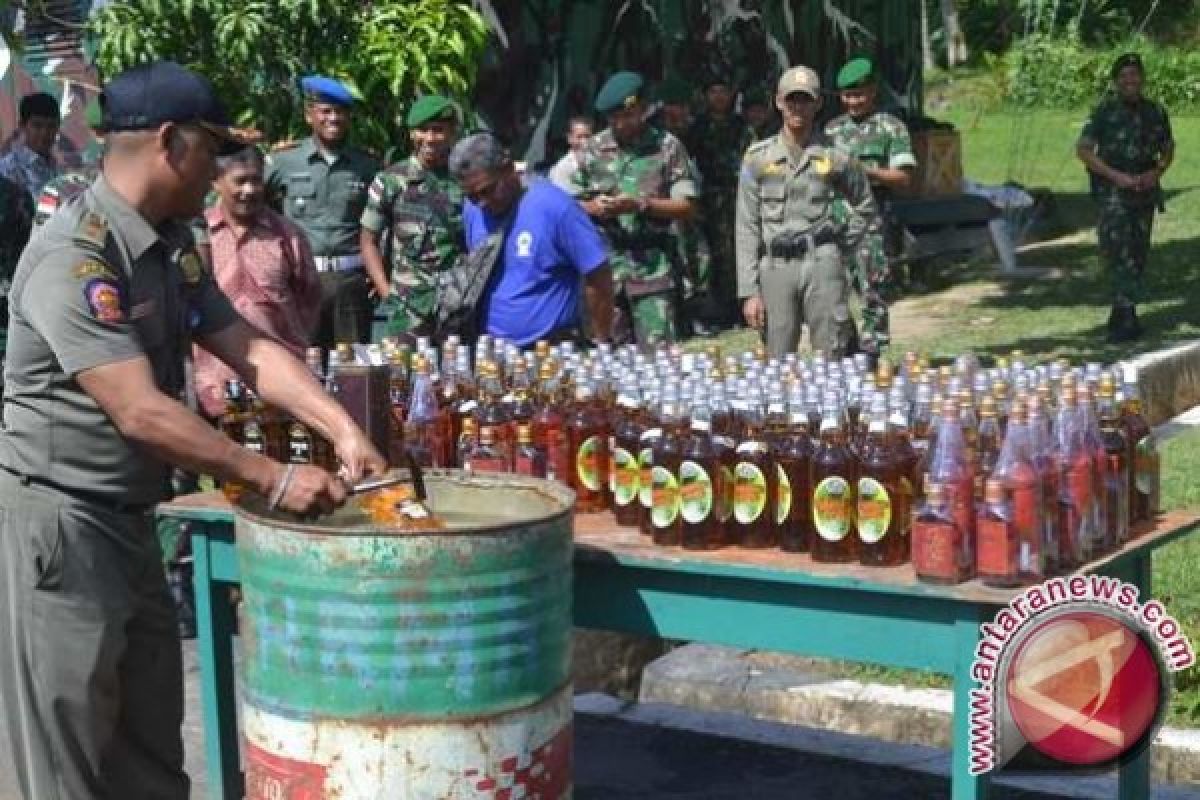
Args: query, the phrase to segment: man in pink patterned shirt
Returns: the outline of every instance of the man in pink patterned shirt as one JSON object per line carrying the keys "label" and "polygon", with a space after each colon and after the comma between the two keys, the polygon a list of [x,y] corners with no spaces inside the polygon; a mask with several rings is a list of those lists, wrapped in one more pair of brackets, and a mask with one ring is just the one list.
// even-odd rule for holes
{"label": "man in pink patterned shirt", "polygon": [[[321,290],[309,242],[294,223],[265,206],[263,157],[255,147],[249,147],[239,153],[218,159],[218,176],[213,185],[220,201],[204,214],[216,282],[245,320],[303,358],[318,318]],[[198,346],[194,348],[196,395],[203,413],[214,418],[222,412],[225,381],[238,376],[214,356]]]}

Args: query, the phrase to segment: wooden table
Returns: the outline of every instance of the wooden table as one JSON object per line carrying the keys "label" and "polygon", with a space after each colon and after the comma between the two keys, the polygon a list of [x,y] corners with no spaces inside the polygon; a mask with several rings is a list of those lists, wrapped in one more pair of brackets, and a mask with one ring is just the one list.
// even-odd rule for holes
{"label": "wooden table", "polygon": [[[952,797],[956,800],[987,798],[990,777],[969,775],[969,692],[974,685],[970,673],[981,625],[1017,592],[988,588],[975,581],[945,588],[918,583],[910,566],[879,568],[815,563],[806,555],[736,549],[697,553],[655,546],[635,531],[618,527],[610,514],[589,514],[576,517],[574,620],[580,626],[668,638],[926,670],[952,676],[954,687]],[[240,581],[231,508],[219,492],[189,495],[159,506],[159,515],[192,521],[195,592],[202,696],[210,790],[215,800],[243,797],[237,739],[233,655],[234,616],[227,589]],[[1200,527],[1200,513],[1174,511],[1122,548],[1088,565],[1081,571],[1108,574],[1137,586],[1143,598],[1150,596],[1152,551]],[[1119,800],[1149,797],[1149,752],[1119,770]]]}

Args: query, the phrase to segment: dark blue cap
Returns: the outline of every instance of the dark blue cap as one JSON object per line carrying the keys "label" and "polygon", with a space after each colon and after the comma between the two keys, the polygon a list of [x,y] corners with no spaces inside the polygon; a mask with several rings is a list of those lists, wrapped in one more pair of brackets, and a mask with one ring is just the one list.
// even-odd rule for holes
{"label": "dark blue cap", "polygon": [[134,67],[117,75],[105,85],[99,97],[102,113],[100,130],[106,133],[152,129],[169,122],[199,124],[222,141],[220,152],[224,154],[234,152],[255,141],[257,132],[233,127],[210,82],[205,78],[172,61],[160,61]]}
{"label": "dark blue cap", "polygon": [[350,107],[355,103],[356,97],[353,91],[342,82],[330,77],[319,75],[311,75],[301,79],[301,88],[308,100],[344,107]]}

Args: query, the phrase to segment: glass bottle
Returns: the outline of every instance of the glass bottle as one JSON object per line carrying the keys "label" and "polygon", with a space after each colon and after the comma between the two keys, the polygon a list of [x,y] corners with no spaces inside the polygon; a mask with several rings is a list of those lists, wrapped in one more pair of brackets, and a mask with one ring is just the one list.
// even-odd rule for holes
{"label": "glass bottle", "polygon": [[1110,528],[1107,516],[1107,508],[1104,502],[1104,489],[1108,480],[1108,461],[1103,440],[1093,404],[1093,393],[1089,383],[1085,382],[1077,388],[1077,418],[1085,445],[1092,457],[1093,473],[1092,483],[1093,487],[1090,528],[1091,534],[1084,555],[1090,560],[1111,549],[1113,544],[1107,537]]}
{"label": "glass bottle", "polygon": [[969,577],[975,562],[974,546],[975,534],[974,482],[973,465],[969,458],[959,415],[960,403],[954,399],[947,399],[944,403],[934,445],[930,455],[929,481],[940,484],[943,496],[960,536],[959,568]]}
{"label": "glass bottle", "polygon": [[732,542],[731,522],[733,513],[735,484],[734,471],[736,464],[736,447],[740,435],[739,422],[728,401],[723,384],[715,384],[712,388],[710,396],[710,404],[713,434],[711,440],[720,466],[716,479],[716,492],[715,511],[718,523],[721,528],[724,541],[728,544]]}
{"label": "glass bottle", "polygon": [[1100,431],[1107,461],[1104,486],[1102,494],[1106,512],[1105,519],[1107,526],[1105,542],[1110,549],[1124,544],[1130,537],[1129,514],[1129,450],[1115,400],[1115,389],[1109,376],[1107,381],[1102,377],[1100,385]]}
{"label": "glass bottle", "polygon": [[914,519],[912,527],[912,560],[916,577],[923,582],[941,585],[947,585],[960,583],[970,578],[970,572],[963,563],[961,557],[964,547],[962,540],[964,536],[957,524],[946,499],[942,485],[931,479],[927,484],[925,501]]}
{"label": "glass bottle", "polygon": [[303,465],[316,463],[316,456],[315,437],[312,431],[300,420],[292,420],[289,425],[287,435],[286,459],[287,463]]}
{"label": "glass bottle", "polygon": [[654,481],[654,449],[664,432],[657,414],[651,411],[652,406],[648,401],[642,433],[639,437],[638,463],[639,469],[639,486],[638,503],[639,507],[638,526],[640,533],[646,536],[652,536],[655,532],[652,518],[654,501],[653,491]]}
{"label": "glass bottle", "polygon": [[558,395],[558,367],[552,358],[543,361],[539,368],[539,381],[538,406],[533,418],[534,443],[546,452],[547,464],[547,478],[569,484],[571,471],[569,467],[569,448],[565,431],[565,417]]}
{"label": "glass bottle", "polygon": [[1046,576],[1060,572],[1060,555],[1062,548],[1061,520],[1059,511],[1060,491],[1057,451],[1054,438],[1043,415],[1043,406],[1037,393],[1025,397],[1025,404],[1028,411],[1028,424],[1027,429],[1034,464],[1037,470],[1041,492],[1042,508],[1040,516],[1042,531],[1042,561]]}
{"label": "glass bottle", "polygon": [[902,497],[901,507],[898,513],[902,526],[902,535],[909,537],[911,533],[911,524],[913,513],[923,499],[922,475],[920,458],[912,443],[906,410],[906,403],[903,394],[894,390],[889,400],[889,417],[888,422],[894,457],[900,466],[901,473]]}
{"label": "glass bottle", "polygon": [[813,491],[810,505],[816,534],[811,541],[811,553],[814,561],[840,563],[855,561],[859,559],[858,540],[853,534],[854,503],[854,488],[857,481],[854,459],[846,443],[836,395],[829,394],[824,399],[819,442],[813,456]]}
{"label": "glass bottle", "polygon": [[979,426],[977,438],[977,463],[975,475],[976,502],[983,503],[984,485],[986,479],[992,475],[1001,447],[1002,437],[995,397],[989,394],[984,396],[981,403],[979,415]]}
{"label": "glass bottle", "polygon": [[496,363],[489,361],[481,365],[478,383],[479,404],[478,415],[481,432],[484,425],[493,427],[497,441],[506,452],[511,452],[515,443],[515,430],[512,426],[513,419],[510,408],[504,401],[505,392],[500,370]]}
{"label": "glass bottle", "polygon": [[398,350],[392,352],[389,357],[389,404],[391,425],[389,430],[388,451],[387,457],[390,465],[397,466],[405,463],[404,442],[404,431],[409,399],[409,367],[405,354]]}
{"label": "glass bottle", "polygon": [[497,435],[496,429],[490,425],[481,425],[478,440],[467,453],[463,461],[463,470],[470,472],[477,472],[506,473],[510,471],[512,460],[510,454],[504,450],[504,446]]}
{"label": "glass bottle", "polygon": [[1154,433],[1144,416],[1138,384],[1138,373],[1136,365],[1126,365],[1123,372],[1122,390],[1124,402],[1120,417],[1129,450],[1128,462],[1130,466],[1130,508],[1131,534],[1136,533],[1131,526],[1153,522],[1160,509],[1160,478],[1161,462]]}
{"label": "glass bottle", "polygon": [[1071,571],[1085,562],[1089,543],[1092,539],[1091,523],[1093,518],[1092,512],[1094,467],[1091,453],[1088,449],[1077,421],[1075,388],[1072,384],[1064,387],[1054,425],[1057,470],[1059,474],[1059,531],[1060,535],[1059,568],[1063,571]]}
{"label": "glass bottle", "polygon": [[712,439],[711,410],[705,397],[703,402],[693,407],[690,423],[691,433],[686,442],[679,469],[679,489],[682,545],[685,549],[700,550],[718,549],[724,545],[724,532],[716,512],[717,478],[720,468],[720,460]]}
{"label": "glass bottle", "polygon": [[568,465],[568,479],[570,487],[576,492],[576,511],[583,513],[603,511],[607,506],[606,494],[609,432],[606,420],[595,406],[593,389],[590,383],[585,380],[576,386],[575,401],[565,425],[565,429],[570,457]]}
{"label": "glass bottle", "polygon": [[976,571],[982,582],[990,586],[1013,587],[1020,584],[1020,543],[1014,520],[1013,504],[1000,477],[986,480],[984,501],[980,505],[977,521]]}
{"label": "glass bottle", "polygon": [[679,478],[683,452],[686,442],[685,415],[680,407],[677,395],[669,389],[664,395],[660,417],[662,433],[653,446],[653,465],[651,471],[652,502],[651,513],[652,535],[654,543],[664,546],[678,546],[682,544],[682,523],[680,503]]}
{"label": "glass bottle", "polygon": [[803,393],[794,387],[788,398],[788,429],[786,437],[773,452],[779,474],[780,487],[776,518],[781,549],[788,552],[807,552],[810,548],[814,532],[809,500],[812,496],[812,462],[813,450],[808,430],[808,416]]}
{"label": "glass bottle", "polygon": [[875,393],[869,409],[868,433],[861,450],[857,473],[855,525],[859,542],[859,562],[868,566],[895,566],[909,561],[908,539],[902,535],[900,522],[903,509],[903,470],[894,457],[894,452],[888,433],[886,397],[881,393]]}
{"label": "glass bottle", "polygon": [[734,498],[732,523],[729,527],[729,538],[736,544],[746,548],[759,549],[774,547],[777,543],[777,528],[775,520],[778,486],[778,478],[765,434],[765,421],[762,413],[761,400],[757,394],[752,394],[747,402],[737,404],[742,407],[743,435],[736,449],[736,463],[733,471],[734,485]]}
{"label": "glass bottle", "polygon": [[[1035,451],[1024,405],[1018,402],[1011,410],[1003,444],[991,477],[1000,482],[1016,546],[1017,577],[1021,583],[1036,583],[1047,577],[1042,514],[1046,506],[1043,496],[1044,485],[1036,462]],[[1007,568],[990,568],[992,574],[1003,574]],[[977,565],[985,562],[984,554],[978,554]]]}
{"label": "glass bottle", "polygon": [[641,474],[638,457],[640,436],[642,432],[640,404],[635,383],[623,386],[617,398],[617,409],[612,439],[610,487],[612,509],[618,525],[636,528],[640,512],[639,497]]}
{"label": "glass bottle", "polygon": [[418,355],[413,360],[414,375],[405,425],[405,446],[421,467],[440,467],[449,466],[445,459],[446,444],[443,440],[444,435],[443,414],[433,382],[430,363],[426,357]]}
{"label": "glass bottle", "polygon": [[461,431],[455,446],[455,463],[465,467],[467,457],[478,442],[479,438],[478,422],[474,416],[465,416],[462,421]]}
{"label": "glass bottle", "polygon": [[531,423],[527,422],[518,424],[518,448],[515,455],[513,470],[516,474],[540,478],[546,478],[546,454],[534,441]]}

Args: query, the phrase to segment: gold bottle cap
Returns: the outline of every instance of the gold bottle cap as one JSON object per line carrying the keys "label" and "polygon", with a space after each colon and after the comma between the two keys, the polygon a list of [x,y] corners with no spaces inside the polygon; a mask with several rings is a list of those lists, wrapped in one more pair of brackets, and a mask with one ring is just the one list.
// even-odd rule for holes
{"label": "gold bottle cap", "polygon": [[1003,482],[999,479],[991,478],[985,482],[985,501],[989,503],[1003,503],[1005,500],[1005,491]]}
{"label": "gold bottle cap", "polygon": [[480,443],[484,445],[491,445],[495,443],[495,428],[489,425],[485,425],[480,429],[479,434]]}
{"label": "gold bottle cap", "polygon": [[998,412],[997,403],[995,397],[991,395],[984,395],[981,401],[980,408],[980,416],[988,418],[994,418],[998,416]]}
{"label": "gold bottle cap", "polygon": [[519,444],[532,444],[533,440],[532,426],[528,423],[522,423],[518,425],[518,431],[517,436]]}

